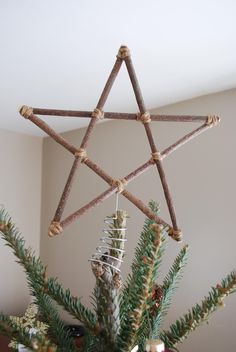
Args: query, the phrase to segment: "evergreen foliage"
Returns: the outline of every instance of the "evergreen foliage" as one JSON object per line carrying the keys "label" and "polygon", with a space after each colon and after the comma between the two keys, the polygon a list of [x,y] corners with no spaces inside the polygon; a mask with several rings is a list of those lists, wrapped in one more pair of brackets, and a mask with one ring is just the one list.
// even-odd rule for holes
{"label": "evergreen foliage", "polygon": [[224,305],[223,299],[230,294],[236,292],[236,272],[232,271],[226,278],[222,280],[221,285],[216,285],[218,286],[212,288],[208,295],[203,300],[201,304],[197,304],[189,310],[186,314],[171,325],[169,331],[165,331],[160,333],[160,337],[167,347],[172,348],[176,346],[180,342],[186,339],[190,332],[194,331],[198,326],[207,321],[208,321],[210,314],[214,312],[219,307],[225,306]]}
{"label": "evergreen foliage", "polygon": [[[82,304],[78,298],[73,297],[69,289],[64,289],[55,278],[48,278],[46,268],[30,248],[26,248],[24,240],[5,211],[0,210],[0,234],[8,246],[12,248],[19,264],[24,268],[31,293],[39,310],[39,319],[49,326],[47,336],[41,333],[36,333],[32,338],[27,327],[22,326],[15,321],[4,315],[0,315],[0,333],[15,339],[20,343],[33,350],[49,352],[130,352],[135,345],[139,345],[139,351],[143,352],[146,338],[160,338],[168,348],[175,349],[177,344],[186,339],[191,332],[208,319],[210,314],[223,305],[223,298],[236,291],[236,273],[232,272],[218,285],[212,288],[208,296],[204,298],[201,304],[197,304],[181,318],[171,325],[169,331],[161,331],[161,324],[170,307],[172,298],[182,276],[188,253],[188,246],[184,246],[180,251],[161,285],[158,281],[158,274],[165,247],[167,230],[150,220],[146,219],[135,253],[134,259],[131,268],[131,272],[119,295],[111,301],[116,304],[115,309],[110,309],[111,302],[106,300],[100,305],[104,288],[100,279],[96,276],[96,281],[102,289],[99,295],[93,297],[95,313],[88,309]],[[77,348],[57,311],[57,305],[61,306],[74,318],[84,325],[87,331],[82,349]],[[109,345],[109,334],[104,335],[104,320],[108,331],[110,318],[115,318],[115,329],[112,336],[112,341]],[[121,225],[114,221],[110,231],[111,236]],[[158,205],[152,201],[149,205],[153,212],[158,212]],[[114,287],[110,291],[106,288],[109,297],[115,293]],[[113,249],[116,244],[112,243]]]}

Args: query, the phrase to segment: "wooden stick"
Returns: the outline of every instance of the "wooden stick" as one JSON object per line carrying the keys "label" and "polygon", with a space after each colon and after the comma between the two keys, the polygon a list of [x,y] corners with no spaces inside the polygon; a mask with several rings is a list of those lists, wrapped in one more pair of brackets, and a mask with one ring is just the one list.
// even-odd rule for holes
{"label": "wooden stick", "polygon": [[100,204],[106,199],[117,191],[118,187],[116,186],[112,186],[104,192],[102,193],[84,206],[69,216],[61,222],[62,229],[63,228],[81,217],[84,213]]}
{"label": "wooden stick", "polygon": [[[76,157],[70,172],[65,186],[58,205],[54,218],[54,221],[60,221],[62,215],[68,198],[70,193],[75,176],[77,170],[82,161],[82,157]],[[110,75],[106,83],[100,98],[96,107],[96,109],[102,110],[112,86],[121,66],[122,62],[121,58],[117,58]],[[90,116],[91,119],[88,127],[87,128],[81,144],[79,149],[84,149],[86,148],[91,135],[96,125],[98,118],[92,116],[92,112]]]}
{"label": "wooden stick", "polygon": [[[154,213],[139,199],[126,190],[120,193],[125,197],[144,213],[148,218],[166,226],[171,227],[168,224]],[[114,181],[112,177],[107,174],[103,169],[88,158],[83,162],[99,176],[109,184],[111,185]],[[144,164],[125,177],[124,179],[128,181],[128,182],[139,176],[142,173],[150,167],[153,166],[153,162],[150,160]]]}
{"label": "wooden stick", "polygon": [[122,193],[123,197],[124,196],[131,202],[139,209],[150,219],[154,221],[159,224],[161,224],[166,227],[171,228],[171,227],[169,224],[159,217],[146,206],[141,200],[136,198],[136,197],[126,190],[125,189]]}
{"label": "wooden stick", "polygon": [[[62,117],[74,117],[87,118],[91,118],[92,111],[87,111],[67,110],[47,109],[37,108],[33,108],[33,113],[37,115],[57,116]],[[174,115],[154,114],[150,114],[151,120],[154,122],[158,121],[163,122],[203,122],[207,120],[208,116],[204,116],[182,115]],[[137,120],[137,114],[135,113],[108,112],[107,112],[104,112],[104,119],[127,120]]]}
{"label": "wooden stick", "polygon": [[[82,160],[82,157],[75,157],[73,164],[68,177],[58,204],[55,215],[54,216],[54,221],[60,221],[62,215],[72,187],[73,181],[74,181],[76,172],[81,164]],[[80,148],[84,149],[87,145],[89,139],[96,124],[97,120],[97,118],[91,118],[89,125],[86,130],[86,132],[83,138]]]}
{"label": "wooden stick", "polygon": [[[165,197],[169,211],[173,227],[176,230],[178,230],[177,220],[176,217],[172,199],[168,183],[167,182],[166,176],[163,168],[161,160],[155,160],[156,166],[159,174],[163,189]],[[157,148],[155,144],[149,123],[145,124],[144,125],[149,142],[152,152],[152,153],[156,153],[157,152]]]}
{"label": "wooden stick", "polygon": [[119,71],[122,64],[122,61],[118,56],[112,70],[108,79],[105,86],[98,103],[97,106],[98,109],[103,109],[104,106],[111,89]]}
{"label": "wooden stick", "polygon": [[73,154],[77,151],[77,148],[76,148],[65,140],[64,138],[55,131],[46,123],[35,115],[33,114],[28,117],[29,121],[30,120],[47,134],[52,137],[55,141],[61,145],[66,149]]}
{"label": "wooden stick", "polygon": [[74,161],[67,180],[57,208],[54,216],[53,221],[58,222],[61,220],[61,217],[65,208],[66,203],[70,193],[71,189],[75,176],[75,174],[81,164],[81,158],[77,157],[76,156]]}
{"label": "wooden stick", "polygon": [[141,91],[137,78],[133,64],[130,56],[128,56],[124,59],[127,68],[130,79],[132,84],[136,99],[139,109],[142,114],[146,112],[147,111],[145,105],[142,95]]}
{"label": "wooden stick", "polygon": [[204,124],[199,127],[178,140],[174,143],[161,152],[162,159],[169,155],[180,147],[187,143],[189,141],[202,133],[208,129],[212,127],[211,126],[206,124]]}
{"label": "wooden stick", "polygon": [[[156,165],[161,181],[165,197],[169,211],[173,226],[174,230],[178,230],[177,221],[173,204],[173,202],[170,191],[162,164],[160,160],[156,160]],[[132,61],[130,56],[126,56],[125,61],[126,65],[129,75],[135,94],[136,100],[140,110],[140,113],[143,114],[147,111],[142,95],[138,80],[136,75]],[[158,152],[157,148],[154,141],[149,123],[144,123],[144,125],[150,146],[153,154]]]}

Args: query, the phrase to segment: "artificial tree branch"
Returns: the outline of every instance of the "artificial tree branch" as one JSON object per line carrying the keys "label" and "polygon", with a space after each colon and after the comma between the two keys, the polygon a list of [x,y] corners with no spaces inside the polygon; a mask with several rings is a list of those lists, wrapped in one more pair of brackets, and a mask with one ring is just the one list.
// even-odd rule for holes
{"label": "artificial tree branch", "polygon": [[[135,258],[132,265],[132,274],[129,276],[124,288],[121,303],[121,330],[119,335],[120,343],[124,351],[129,351],[143,334],[143,323],[146,318],[146,313],[149,308],[152,295],[153,285],[157,278],[157,274],[163,252],[163,243],[165,240],[161,226],[148,219],[147,219],[137,248],[135,254]],[[155,212],[157,211],[155,203],[151,203],[152,210]]]}
{"label": "artificial tree branch", "polygon": [[[32,290],[33,295],[45,305],[45,308],[51,309],[49,298],[50,297],[55,300],[59,304],[74,317],[82,322],[89,330],[94,331],[96,328],[96,319],[93,313],[88,309],[84,307],[80,300],[73,297],[69,290],[64,290],[55,278],[47,278],[47,274],[46,268],[42,263],[40,259],[35,256],[29,248],[25,248],[25,242],[18,231],[11,222],[9,216],[2,210],[0,213],[0,229],[2,238],[6,241],[7,245],[13,249],[14,253],[25,270],[27,275],[29,284]],[[52,312],[48,311],[48,316],[52,315]],[[46,296],[49,296],[47,299]]]}
{"label": "artificial tree branch", "polygon": [[188,245],[185,245],[180,251],[173,263],[161,286],[157,286],[157,294],[159,288],[161,291],[161,297],[153,297],[154,299],[153,304],[152,311],[150,315],[151,319],[151,327],[152,325],[151,337],[154,339],[159,337],[160,328],[167,313],[169,309],[171,302],[173,296],[183,275],[183,271],[187,263],[188,251]]}
{"label": "artificial tree branch", "polygon": [[172,324],[169,331],[164,331],[159,334],[160,338],[165,344],[168,348],[172,348],[176,346],[179,342],[183,342],[187,338],[190,333],[203,323],[207,321],[211,313],[215,312],[219,307],[224,307],[224,299],[230,294],[236,292],[236,272],[232,271],[226,278],[222,280],[221,284],[216,286],[212,288],[207,297],[205,297],[201,303],[197,304],[182,317]]}

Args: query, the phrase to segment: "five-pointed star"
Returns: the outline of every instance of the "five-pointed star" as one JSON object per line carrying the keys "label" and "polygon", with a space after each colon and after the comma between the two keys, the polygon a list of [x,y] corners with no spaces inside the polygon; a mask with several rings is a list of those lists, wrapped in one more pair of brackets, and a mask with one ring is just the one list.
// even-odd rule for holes
{"label": "five-pointed star", "polygon": [[[212,126],[217,125],[220,119],[216,116],[179,116],[157,115],[150,115],[145,106],[131,58],[129,49],[125,46],[121,46],[118,53],[116,61],[104,88],[100,98],[94,111],[82,111],[62,110],[31,108],[27,106],[23,106],[20,110],[20,114],[34,123],[75,156],[74,161],[61,197],[54,217],[49,228],[49,235],[52,236],[61,233],[64,227],[76,220],[89,210],[102,202],[113,194],[119,192],[124,196],[152,220],[158,223],[168,227],[169,235],[177,241],[181,241],[181,232],[178,227],[172,199],[170,191],[161,160],[186,142]],[[150,145],[152,158],[125,177],[121,179],[114,179],[110,176],[96,164],[87,156],[86,150],[90,136],[94,129],[98,120],[103,118],[131,120],[140,121],[143,125]],[[155,165],[159,174],[170,215],[172,226],[168,225],[165,221],[152,212],[144,203],[124,188],[128,183],[153,166]],[[108,189],[84,206],[63,220],[61,220],[65,206],[69,196],[76,171],[82,163],[86,165],[111,186]],[[139,114],[104,112],[103,108],[123,61],[125,62],[135,95],[139,110]],[[35,115],[43,115],[89,117],[90,121],[82,141],[80,147],[78,148],[70,144],[43,121]],[[163,121],[192,122],[203,121],[202,125],[173,144],[160,153],[154,140],[151,128],[151,121]]]}

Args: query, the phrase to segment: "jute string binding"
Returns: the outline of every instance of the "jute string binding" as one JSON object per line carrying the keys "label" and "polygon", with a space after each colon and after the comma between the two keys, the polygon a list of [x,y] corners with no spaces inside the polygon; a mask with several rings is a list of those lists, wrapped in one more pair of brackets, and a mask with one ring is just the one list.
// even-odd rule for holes
{"label": "jute string binding", "polygon": [[83,163],[87,158],[87,154],[85,149],[81,148],[80,148],[75,152],[74,156],[76,157],[80,157],[82,160]]}
{"label": "jute string binding", "polygon": [[180,242],[182,239],[182,231],[180,229],[176,229],[170,228],[168,232],[169,236],[170,236],[175,240],[178,242]]}
{"label": "jute string binding", "polygon": [[217,116],[213,115],[209,115],[207,118],[206,124],[212,127],[218,125],[219,121],[220,123],[220,118]]}
{"label": "jute string binding", "polygon": [[58,234],[62,233],[63,229],[60,223],[61,222],[53,221],[52,221],[49,228],[48,233],[49,237],[54,237],[56,235],[60,235]]}
{"label": "jute string binding", "polygon": [[101,109],[95,108],[93,112],[92,113],[92,117],[100,119],[103,119],[104,117],[104,113]]}
{"label": "jute string binding", "polygon": [[23,105],[20,109],[19,111],[22,116],[27,119],[33,114],[33,108],[31,107],[29,107],[25,105]]}
{"label": "jute string binding", "polygon": [[113,187],[115,184],[118,188],[118,193],[122,193],[127,185],[128,183],[126,179],[124,177],[123,179],[119,179],[115,180],[115,178],[112,182]]}
{"label": "jute string binding", "polygon": [[120,59],[125,59],[125,58],[130,56],[130,49],[129,51],[128,47],[124,46],[121,46],[117,55],[117,57],[122,58]]}
{"label": "jute string binding", "polygon": [[137,114],[137,121],[139,121],[143,123],[144,124],[150,123],[151,121],[150,113],[148,112],[146,112],[142,114],[140,113]]}
{"label": "jute string binding", "polygon": [[152,158],[151,159],[154,164],[157,160],[160,161],[164,158],[163,157],[161,153],[162,152],[156,151],[158,152],[154,152],[150,155],[152,155]]}

